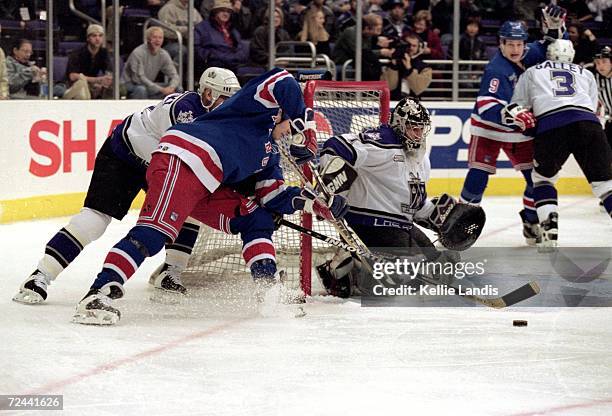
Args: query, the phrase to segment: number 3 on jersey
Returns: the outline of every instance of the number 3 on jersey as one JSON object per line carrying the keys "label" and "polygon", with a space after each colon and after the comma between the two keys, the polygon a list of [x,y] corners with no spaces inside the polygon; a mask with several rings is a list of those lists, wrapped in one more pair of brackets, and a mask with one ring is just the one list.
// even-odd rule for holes
{"label": "number 3 on jersey", "polygon": [[575,80],[574,76],[571,72],[562,70],[551,70],[550,73],[551,77],[551,81],[555,81],[557,85],[557,88],[553,88],[553,96],[559,97],[574,96],[576,93],[575,84]]}

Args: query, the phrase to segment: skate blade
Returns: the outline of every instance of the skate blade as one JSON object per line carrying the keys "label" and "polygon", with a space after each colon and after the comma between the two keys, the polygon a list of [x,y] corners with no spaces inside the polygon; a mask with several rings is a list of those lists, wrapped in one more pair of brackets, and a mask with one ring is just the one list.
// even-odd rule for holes
{"label": "skate blade", "polygon": [[74,323],[86,325],[92,325],[103,326],[114,325],[120,320],[120,316],[103,310],[96,311],[89,311],[85,313],[77,313],[73,316],[72,321]]}
{"label": "skate blade", "polygon": [[31,305],[43,303],[44,301],[41,295],[29,289],[24,288],[19,290],[19,292],[11,299],[18,303]]}
{"label": "skate blade", "polygon": [[525,238],[525,241],[527,245],[531,247],[535,247],[537,246],[535,238]]}
{"label": "skate blade", "polygon": [[167,291],[163,289],[159,288],[154,288],[149,298],[151,302],[169,305],[176,305],[180,304],[186,300],[186,294],[179,293]]}
{"label": "skate blade", "polygon": [[550,243],[537,245],[537,249],[538,253],[553,253],[557,251],[558,247],[556,241],[555,243],[551,244]]}

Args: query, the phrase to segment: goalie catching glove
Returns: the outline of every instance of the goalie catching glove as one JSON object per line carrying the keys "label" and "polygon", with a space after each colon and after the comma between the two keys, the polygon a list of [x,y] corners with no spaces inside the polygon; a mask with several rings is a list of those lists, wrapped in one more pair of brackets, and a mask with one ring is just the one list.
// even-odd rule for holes
{"label": "goalie catching glove", "polygon": [[484,211],[481,207],[469,204],[460,204],[452,197],[447,194],[443,194],[438,198],[433,198],[434,209],[426,220],[417,221],[417,224],[433,230],[438,234],[439,240],[444,247],[450,250],[461,251],[468,249],[474,244],[480,235],[484,226],[486,219]]}
{"label": "goalie catching glove", "polygon": [[290,120],[291,137],[290,138],[289,152],[298,164],[303,164],[308,162],[315,158],[317,154],[316,125],[314,111],[307,107],[303,119],[296,119]]}
{"label": "goalie catching glove", "polygon": [[502,123],[509,125],[516,125],[523,131],[527,130],[536,126],[536,119],[532,112],[525,108],[515,103],[510,103],[502,109]]}
{"label": "goalie catching glove", "polygon": [[348,207],[346,199],[339,195],[333,195],[325,203],[321,197],[312,189],[308,187],[304,187],[299,196],[294,197],[292,203],[294,209],[304,211],[315,214],[316,216],[324,219],[330,221],[341,218],[347,213]]}

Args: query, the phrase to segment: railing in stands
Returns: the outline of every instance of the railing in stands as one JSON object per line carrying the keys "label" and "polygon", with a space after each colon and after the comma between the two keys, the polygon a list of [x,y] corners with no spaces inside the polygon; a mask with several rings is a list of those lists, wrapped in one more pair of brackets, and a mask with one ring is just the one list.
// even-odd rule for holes
{"label": "railing in stands", "polygon": [[331,72],[335,79],[336,67],[333,61],[325,54],[316,54],[316,47],[312,42],[292,41],[283,41],[277,43],[275,49],[275,65],[282,67],[290,72],[297,72],[301,70],[315,69],[320,68]]}

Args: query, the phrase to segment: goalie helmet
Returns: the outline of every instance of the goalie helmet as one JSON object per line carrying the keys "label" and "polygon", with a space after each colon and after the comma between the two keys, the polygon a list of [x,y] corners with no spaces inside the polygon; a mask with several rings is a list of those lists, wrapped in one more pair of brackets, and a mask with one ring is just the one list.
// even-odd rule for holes
{"label": "goalie helmet", "polygon": [[575,52],[572,42],[570,40],[558,39],[548,45],[546,56],[548,60],[561,62],[568,63],[572,63],[574,58]]}
{"label": "goalie helmet", "polygon": [[424,142],[431,128],[431,121],[429,113],[418,101],[410,97],[406,97],[399,101],[392,112],[390,125],[393,130],[400,138],[403,142],[407,150],[414,150],[419,149]]}
{"label": "goalie helmet", "polygon": [[213,104],[220,96],[230,97],[240,90],[241,87],[235,74],[230,70],[224,68],[214,67],[210,67],[203,72],[200,78],[198,92],[201,95],[206,87],[212,90],[212,100]]}

